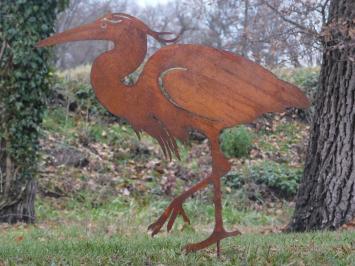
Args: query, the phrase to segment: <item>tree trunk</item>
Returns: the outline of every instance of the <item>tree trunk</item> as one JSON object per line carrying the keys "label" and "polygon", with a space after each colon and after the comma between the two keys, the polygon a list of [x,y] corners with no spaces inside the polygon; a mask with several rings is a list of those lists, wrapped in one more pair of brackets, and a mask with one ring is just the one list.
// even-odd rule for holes
{"label": "tree trunk", "polygon": [[292,219],[289,225],[289,231],[301,231],[319,229],[334,229],[351,220],[355,217],[355,62],[355,49],[354,45],[355,31],[355,0],[333,0],[330,4],[328,22],[323,31],[323,39],[324,51],[319,83],[320,83],[316,104],[316,108],[306,160],[304,175],[300,185],[296,201],[296,208]]}
{"label": "tree trunk", "polygon": [[20,180],[21,168],[13,161],[11,157],[7,152],[11,145],[10,143],[0,139],[0,223],[11,223],[22,222],[33,223],[35,219],[34,201],[35,199],[37,184],[34,179]]}
{"label": "tree trunk", "polygon": [[[49,0],[45,1],[29,0],[24,1],[0,0],[0,139],[0,222],[13,223],[20,222],[33,223],[35,219],[34,203],[37,186],[36,180],[39,144],[40,128],[46,107],[46,101],[51,83],[49,61],[51,52],[47,49],[35,49],[36,42],[49,36],[52,32],[56,17],[56,13],[64,8],[68,1],[64,0]],[[30,24],[27,20],[18,20],[23,17],[34,19]]]}
{"label": "tree trunk", "polygon": [[20,193],[16,195],[17,194],[12,194],[10,198],[9,196],[5,199],[8,200],[0,203],[6,206],[0,206],[0,223],[11,223],[11,224],[19,222],[33,223],[35,220],[35,210],[34,205],[37,186],[37,182],[34,180],[30,180],[25,184],[18,182],[18,184],[13,184],[13,186],[17,186],[14,191],[20,191]]}

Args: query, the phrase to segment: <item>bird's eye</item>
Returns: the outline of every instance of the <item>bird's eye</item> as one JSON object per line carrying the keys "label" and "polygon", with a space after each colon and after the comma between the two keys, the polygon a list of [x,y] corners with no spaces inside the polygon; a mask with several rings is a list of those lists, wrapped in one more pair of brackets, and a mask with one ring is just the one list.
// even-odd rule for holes
{"label": "bird's eye", "polygon": [[106,22],[102,22],[101,24],[101,28],[104,29],[108,28],[107,27],[107,23]]}

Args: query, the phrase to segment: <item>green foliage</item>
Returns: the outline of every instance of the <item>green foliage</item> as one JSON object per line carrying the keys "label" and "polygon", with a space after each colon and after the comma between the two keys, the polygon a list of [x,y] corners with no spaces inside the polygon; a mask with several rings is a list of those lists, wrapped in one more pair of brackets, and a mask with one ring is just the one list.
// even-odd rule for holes
{"label": "green foliage", "polygon": [[293,82],[298,86],[302,88],[306,89],[306,91],[311,91],[314,93],[318,87],[319,72],[319,68],[302,68],[294,73],[293,78]]}
{"label": "green foliage", "polygon": [[54,82],[53,89],[51,92],[50,98],[51,102],[53,102],[55,106],[65,106],[67,109],[71,104],[75,105],[75,110],[72,111],[82,115],[84,120],[89,118],[93,116],[99,116],[100,118],[104,118],[117,119],[104,108],[99,102],[96,97],[93,89],[90,83],[85,80],[81,78],[74,78],[70,76],[66,76],[64,77],[62,73],[60,73],[54,77]]}
{"label": "green foliage", "polygon": [[248,177],[241,172],[237,172],[231,171],[225,177],[225,184],[229,187],[235,189],[239,189],[245,184]]}
{"label": "green foliage", "polygon": [[58,78],[56,81],[56,87],[60,89],[60,93],[65,94],[69,102],[74,102],[78,104],[78,109],[85,113],[89,115],[108,116],[112,116],[99,102],[96,97],[93,89],[90,82],[90,77],[91,65],[83,65],[75,68],[63,71],[58,73]]}
{"label": "green foliage", "polygon": [[89,141],[104,143],[112,147],[118,147],[124,149],[134,145],[136,141],[139,141],[133,130],[124,126],[120,125],[113,124],[108,127],[103,125],[99,123],[93,123],[88,125],[88,133]]}
{"label": "green foliage", "polygon": [[253,136],[248,129],[244,126],[239,126],[229,129],[227,129],[222,133],[221,138],[221,148],[222,150],[227,156],[232,157],[237,157],[237,158],[249,156],[248,155],[252,146]]}
{"label": "green foliage", "polygon": [[0,103],[0,141],[5,147],[1,152],[0,156],[5,154],[11,159],[17,170],[17,181],[21,182],[33,178],[36,170],[36,163],[38,144],[39,127],[41,123],[46,106],[45,101],[49,91],[51,71],[48,62],[50,55],[49,49],[39,49],[34,46],[39,40],[47,37],[52,33],[57,12],[67,4],[68,0],[49,0],[45,1],[29,0],[2,0],[0,6]]}
{"label": "green foliage", "polygon": [[314,95],[318,87],[318,83],[319,75],[320,70],[319,67],[307,67],[309,68],[305,68],[283,69],[279,69],[275,71],[276,73],[280,78],[292,83],[300,87],[305,91],[307,95],[313,98]]}
{"label": "green foliage", "polygon": [[[318,90],[318,82],[320,71],[320,67],[308,67],[306,68],[283,69],[279,69],[275,71],[278,76],[282,79],[287,81],[301,88],[309,99],[314,102],[317,90]],[[314,112],[314,107],[312,106],[306,110],[300,111],[305,114],[303,115],[309,122],[313,116]]]}
{"label": "green foliage", "polygon": [[294,168],[290,167],[285,164],[280,164],[270,161],[265,161],[260,164],[251,167],[249,171],[250,178],[257,183],[262,183],[275,190],[279,194],[285,197],[291,197],[295,195],[297,191],[299,182],[303,172],[302,168]]}
{"label": "green foliage", "polygon": [[99,102],[96,97],[91,85],[89,84],[73,80],[69,80],[62,83],[63,88],[67,88],[71,94],[71,100],[77,102],[79,106],[79,109],[83,111],[83,112],[87,112],[91,115],[103,115],[112,116]]}
{"label": "green foliage", "polygon": [[299,183],[303,173],[303,169],[299,168],[291,167],[286,164],[281,164],[271,161],[264,161],[250,167],[246,167],[237,172],[232,172],[225,176],[225,184],[230,187],[236,189],[240,189],[245,185],[251,182],[258,184],[263,184],[274,191],[279,196],[285,198],[289,198],[295,196],[298,188]]}
{"label": "green foliage", "polygon": [[50,108],[44,112],[43,121],[43,128],[49,132],[58,133],[65,137],[65,140],[69,142],[75,138],[77,134],[76,122],[69,114],[64,108],[56,108],[54,109]]}

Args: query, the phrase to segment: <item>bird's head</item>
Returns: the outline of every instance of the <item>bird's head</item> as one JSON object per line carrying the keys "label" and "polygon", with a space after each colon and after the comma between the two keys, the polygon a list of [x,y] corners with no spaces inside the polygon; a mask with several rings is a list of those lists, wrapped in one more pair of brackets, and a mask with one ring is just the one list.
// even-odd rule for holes
{"label": "bird's head", "polygon": [[166,43],[175,42],[180,36],[171,39],[163,38],[165,36],[173,34],[169,32],[157,32],[152,30],[142,21],[130,15],[122,13],[109,13],[104,16],[91,23],[90,23],[56,34],[37,43],[37,47],[42,47],[74,41],[91,40],[100,40],[119,41],[121,34],[129,34],[131,29],[135,29],[153,37],[160,42]]}

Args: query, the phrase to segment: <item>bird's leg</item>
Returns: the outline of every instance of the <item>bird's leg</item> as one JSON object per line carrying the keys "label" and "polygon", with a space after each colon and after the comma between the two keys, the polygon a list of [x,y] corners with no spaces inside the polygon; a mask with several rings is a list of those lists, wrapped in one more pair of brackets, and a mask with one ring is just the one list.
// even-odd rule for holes
{"label": "bird's leg", "polygon": [[203,249],[213,244],[217,243],[217,256],[220,257],[220,240],[221,240],[227,237],[234,236],[241,234],[238,230],[231,232],[226,231],[223,226],[222,211],[220,183],[220,177],[214,176],[212,180],[214,187],[214,194],[215,216],[215,225],[214,230],[210,237],[205,240],[198,243],[190,244],[187,245],[183,248],[187,253]]}
{"label": "bird's leg", "polygon": [[198,243],[190,244],[186,245],[183,249],[188,253],[189,252],[196,251],[207,247],[215,243],[217,244],[217,256],[220,257],[220,240],[230,236],[236,236],[242,233],[238,230],[230,232],[226,231],[223,226],[222,210],[221,191],[221,185],[220,178],[229,171],[230,165],[228,161],[219,149],[218,138],[217,141],[211,143],[211,150],[213,162],[213,167],[211,179],[214,187],[214,197],[213,201],[215,206],[215,226],[213,232],[210,237],[203,241]]}
{"label": "bird's leg", "polygon": [[160,230],[170,216],[170,219],[167,225],[167,228],[168,232],[170,231],[175,221],[175,220],[179,214],[183,217],[185,223],[190,223],[190,221],[184,210],[182,206],[183,202],[190,196],[197,191],[205,187],[209,184],[210,180],[210,177],[207,177],[189,189],[173,200],[156,222],[152,224],[148,227],[148,230],[152,231],[152,236],[153,236],[161,231]]}

